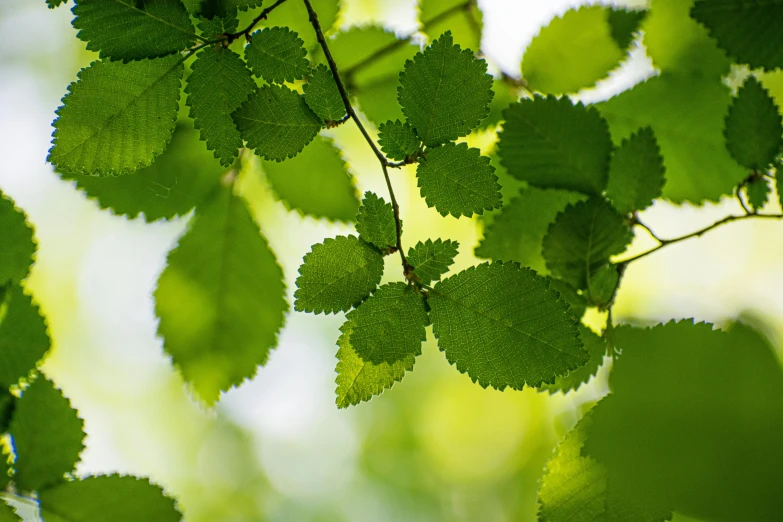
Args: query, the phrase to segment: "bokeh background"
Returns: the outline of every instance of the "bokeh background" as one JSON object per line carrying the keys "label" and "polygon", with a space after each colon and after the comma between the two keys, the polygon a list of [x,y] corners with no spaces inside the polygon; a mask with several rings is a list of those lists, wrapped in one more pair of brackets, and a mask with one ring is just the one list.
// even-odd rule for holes
{"label": "bokeh background", "polygon": [[[34,225],[39,246],[36,262],[27,284],[48,319],[54,346],[42,369],[72,401],[85,421],[88,440],[78,474],[117,472],[149,476],[178,501],[187,521],[535,521],[537,480],[555,444],[606,390],[605,371],[575,394],[550,396],[533,390],[501,392],[480,388],[448,364],[429,334],[414,372],[379,398],[344,411],[334,405],[335,345],[342,317],[290,313],[278,347],[254,379],[225,394],[215,410],[205,410],[190,395],[157,339],[152,292],[168,252],[186,228],[187,218],[149,223],[112,216],[59,178],[45,161],[55,108],[79,69],[95,58],[75,36],[68,5],[51,12],[42,0],[0,0],[0,187],[26,211]],[[742,315],[763,323],[774,340],[783,332],[783,253],[783,224],[767,220],[732,224],[698,239],[669,247],[632,265],[626,274],[615,310],[616,320],[649,322],[688,317],[720,323]],[[494,70],[518,76],[522,51],[543,24],[569,7],[585,3],[574,0],[480,0],[485,25],[482,47]],[[247,181],[254,212],[284,269],[290,298],[297,269],[310,244],[351,231],[351,227],[302,217],[274,200],[260,175]],[[428,237],[456,238],[462,246],[456,269],[478,262],[471,253],[482,233],[479,220],[443,218],[420,199],[411,167],[393,173],[409,245]],[[404,35],[417,30],[415,0],[344,0],[339,23],[344,26],[381,23]],[[740,208],[727,201],[701,208],[655,204],[643,218],[662,237],[672,237],[701,227]],[[333,131],[360,189],[386,194],[374,157],[350,124]],[[656,72],[639,48],[615,76],[579,96],[585,102],[600,101]],[[476,145],[490,146],[490,136],[477,136]],[[632,248],[644,249],[646,239],[640,237]],[[389,269],[385,278],[396,277],[399,270]],[[603,317],[589,319],[600,328]]]}

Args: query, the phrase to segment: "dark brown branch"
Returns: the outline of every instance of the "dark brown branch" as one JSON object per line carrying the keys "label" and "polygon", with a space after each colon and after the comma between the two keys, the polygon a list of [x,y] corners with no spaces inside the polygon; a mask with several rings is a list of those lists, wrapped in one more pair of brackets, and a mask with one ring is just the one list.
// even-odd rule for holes
{"label": "dark brown branch", "polygon": [[225,33],[220,41],[225,41],[227,46],[237,39],[243,36],[248,40],[252,31],[259,22],[267,19],[268,15],[275,9],[287,1],[288,0],[277,0],[275,3],[261,11],[244,30],[234,33]]}

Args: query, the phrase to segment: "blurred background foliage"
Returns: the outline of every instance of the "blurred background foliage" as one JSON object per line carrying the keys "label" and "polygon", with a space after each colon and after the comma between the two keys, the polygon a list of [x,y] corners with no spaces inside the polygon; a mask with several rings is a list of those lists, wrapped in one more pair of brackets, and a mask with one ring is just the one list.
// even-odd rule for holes
{"label": "blurred background foliage", "polygon": [[[533,390],[500,392],[481,388],[450,367],[429,336],[415,373],[374,401],[339,412],[334,403],[334,343],[341,318],[290,313],[277,349],[255,378],[226,394],[215,409],[207,412],[190,395],[160,348],[151,296],[166,255],[186,226],[187,217],[151,222],[114,216],[75,190],[72,182],[61,180],[45,162],[54,111],[65,88],[94,57],[73,34],[68,7],[50,11],[42,0],[0,0],[0,187],[26,211],[35,227],[40,249],[28,285],[49,321],[54,346],[42,370],[62,388],[84,419],[88,436],[79,474],[117,471],[149,476],[176,498],[188,521],[515,521],[536,520],[536,489],[544,465],[558,441],[607,390],[605,371],[576,393],[551,395]],[[783,233],[781,222],[747,222],[727,226],[700,239],[674,246],[632,265],[626,274],[615,308],[616,319],[650,323],[687,316],[720,324],[743,315],[763,324],[777,347],[783,327],[783,272],[783,243],[767,240]],[[433,35],[452,28],[459,43],[473,48],[479,44],[470,24],[484,22],[480,46],[496,76],[520,77],[520,55],[541,26],[579,1],[485,0],[477,10],[433,24]],[[297,268],[312,243],[352,230],[352,225],[317,220],[287,209],[268,185],[276,173],[254,157],[242,166],[242,190],[283,266],[290,298]],[[472,251],[481,236],[481,221],[440,216],[419,197],[411,166],[393,173],[409,245],[433,236],[458,240],[462,246],[455,270],[477,263]],[[403,35],[418,30],[416,1],[343,0],[339,11],[319,2],[342,30],[374,23]],[[643,215],[661,236],[672,237],[705,225],[739,208],[734,200],[698,208],[658,203]],[[375,160],[354,126],[348,125],[324,133],[338,144],[361,193],[367,189],[386,194]],[[599,102],[656,72],[636,42],[623,66],[607,80],[577,96],[587,102]],[[374,94],[361,108],[372,121],[395,117],[394,90],[376,77],[386,64],[351,77],[348,82]],[[273,14],[269,24],[292,25],[312,48],[313,36],[298,3]],[[335,53],[361,60],[367,30],[352,30],[344,45],[335,45]],[[493,128],[470,137],[471,143],[491,152],[494,141]],[[421,8],[421,20],[434,18],[449,0],[430,0]],[[424,35],[386,59],[396,63],[414,54]],[[588,319],[599,329],[604,319],[595,315]],[[770,77],[766,85],[780,87],[779,78]],[[644,237],[633,248],[644,249]]]}

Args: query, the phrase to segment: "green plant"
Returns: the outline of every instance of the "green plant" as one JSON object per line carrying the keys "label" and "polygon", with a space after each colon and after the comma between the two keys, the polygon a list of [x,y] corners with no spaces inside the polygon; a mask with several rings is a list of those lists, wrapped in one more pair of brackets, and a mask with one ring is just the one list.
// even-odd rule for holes
{"label": "green plant", "polygon": [[[612,393],[598,404],[563,441],[546,468],[539,496],[543,520],[664,520],[675,510],[712,520],[773,519],[778,514],[783,450],[774,437],[783,427],[782,374],[768,341],[741,323],[722,331],[686,320],[645,329],[613,324],[612,308],[626,268],[640,258],[735,220],[783,218],[783,214],[763,212],[778,177],[783,138],[780,108],[766,85],[783,63],[777,28],[783,20],[783,2],[655,0],[647,11],[594,6],[571,10],[551,22],[531,43],[522,62],[523,80],[487,74],[487,63],[474,52],[480,39],[481,15],[474,0],[431,0],[421,3],[422,28],[431,40],[424,49],[379,28],[336,30],[337,2],[326,0],[80,0],[72,9],[79,38],[100,55],[69,88],[57,115],[49,159],[59,174],[111,212],[150,221],[193,213],[189,229],[171,252],[154,296],[165,350],[199,399],[209,406],[266,362],[289,307],[281,268],[247,205],[241,181],[258,155],[272,189],[287,207],[313,217],[356,223],[357,234],[325,239],[305,255],[296,284],[294,309],[318,314],[348,312],[337,343],[337,407],[370,400],[412,371],[429,326],[450,363],[482,386],[568,393],[590,380],[610,355]],[[14,460],[2,476],[6,497],[38,504],[44,520],[177,520],[180,515],[158,487],[131,477],[70,477],[83,446],[82,422],[58,389],[35,369],[50,345],[45,321],[22,285],[35,255],[34,235],[22,212],[7,197],[0,200],[0,227],[6,240],[0,254],[2,427],[11,437]],[[460,245],[447,238],[432,238],[405,249],[403,225],[390,171],[414,165],[422,198],[444,217],[484,216],[484,236],[474,253],[491,261],[448,275]],[[658,199],[699,204],[735,196],[745,210],[681,237],[661,239],[638,215]],[[354,124],[377,159],[390,200],[368,191],[360,202],[337,147],[321,130]],[[588,107],[565,96],[594,85],[619,66],[639,35],[659,74],[607,101]],[[488,156],[464,142],[471,133],[497,131],[497,147]],[[600,335],[579,322],[588,307],[608,314]],[[636,233],[649,234],[658,244],[642,253],[625,254]],[[400,257],[396,281],[381,285],[386,256]],[[0,521],[16,517],[0,502]],[[179,104],[183,79],[188,118]],[[748,30],[769,38],[747,39]]]}

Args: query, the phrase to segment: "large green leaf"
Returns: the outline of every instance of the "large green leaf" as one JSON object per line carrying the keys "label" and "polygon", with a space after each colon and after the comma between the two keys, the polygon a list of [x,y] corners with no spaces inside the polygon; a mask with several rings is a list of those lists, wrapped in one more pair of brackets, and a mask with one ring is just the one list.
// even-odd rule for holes
{"label": "large green leaf", "polygon": [[15,458],[14,467],[16,472],[13,479],[18,488],[22,491],[42,490],[65,480],[65,474],[73,471],[84,445],[83,423],[76,411],[53,383],[40,374],[31,385],[25,389],[21,397],[17,402],[9,431],[12,437]]}
{"label": "large green leaf", "polygon": [[127,63],[104,61],[93,62],[89,67],[80,71],[78,81],[70,85],[68,94],[63,98],[63,105],[57,111],[58,118],[54,122],[53,145],[49,152],[48,161],[62,171],[99,175],[126,174],[152,163],[153,159],[163,151],[175,127],[183,65],[179,56],[144,60]]}
{"label": "large green leaf", "polygon": [[442,275],[446,274],[453,263],[458,251],[459,243],[455,241],[449,240],[444,241],[440,239],[433,241],[429,239],[425,242],[419,242],[413,247],[409,248],[407,259],[409,263],[413,268],[415,274],[422,283],[427,284],[440,279]]}
{"label": "large green leaf", "polygon": [[665,181],[665,170],[659,148],[653,132],[649,127],[645,127],[624,140],[614,151],[610,165],[608,181],[606,189],[606,195],[612,202],[616,209],[625,214],[644,209],[651,205],[654,199],[660,197]]}
{"label": "large green leaf", "polygon": [[301,79],[309,73],[309,64],[306,58],[307,53],[298,34],[285,27],[271,27],[253,33],[250,42],[245,48],[245,58],[248,65],[255,75],[274,83],[292,82]]}
{"label": "large green leaf", "polygon": [[0,190],[0,237],[3,237],[0,241],[0,286],[4,286],[7,282],[17,283],[26,277],[32,264],[36,248],[32,227],[27,223],[25,214],[14,206],[13,202]]}
{"label": "large green leaf", "polygon": [[446,32],[422,52],[406,63],[404,72],[400,74],[399,102],[408,121],[426,146],[435,146],[466,135],[486,117],[492,96],[492,77],[486,73],[487,66],[485,61],[475,59],[472,52],[460,49],[459,45],[454,45],[451,33]]}
{"label": "large green leaf", "polygon": [[563,189],[592,194],[600,194],[606,186],[608,168],[612,144],[606,122],[595,109],[571,102],[569,98],[542,97],[537,95],[532,99],[526,99],[511,105],[504,113],[505,124],[499,136],[498,152],[504,165],[512,176],[538,187]]}
{"label": "large green leaf", "polygon": [[45,320],[41,315],[38,307],[19,285],[12,285],[5,293],[0,303],[0,387],[6,389],[10,386],[18,384],[20,379],[27,378],[47,352],[50,346],[50,341]]}
{"label": "large green leaf", "polygon": [[187,124],[178,124],[165,151],[149,166],[123,176],[101,177],[61,172],[61,178],[75,181],[78,188],[104,208],[118,214],[133,218],[142,213],[146,221],[152,221],[184,215],[205,199],[220,181],[220,176],[225,170],[206,147],[204,143],[199,141],[199,133]]}
{"label": "large green leaf", "polygon": [[356,219],[356,229],[361,239],[377,247],[382,251],[395,247],[397,243],[396,224],[392,205],[368,190],[363,200]]}
{"label": "large green leaf", "polygon": [[742,166],[755,171],[765,171],[783,148],[783,120],[777,106],[767,90],[753,77],[749,77],[741,88],[729,109],[725,122],[726,145],[733,158]]}
{"label": "large green leaf", "polygon": [[447,30],[452,32],[455,43],[463,47],[478,51],[480,48],[483,25],[483,18],[481,10],[475,2],[469,4],[462,0],[418,0],[419,18],[422,25],[422,31],[433,39]]}
{"label": "large green leaf", "polygon": [[576,321],[569,311],[569,305],[559,298],[559,294],[549,288],[549,281],[527,268],[521,268],[515,263],[494,262],[482,264],[459,273],[437,283],[429,295],[430,317],[439,346],[449,361],[483,387],[522,389],[525,385],[537,387],[543,382],[553,382],[555,378],[586,363],[588,355],[578,337]]}
{"label": "large green leaf", "polygon": [[221,393],[253,376],[258,366],[266,363],[270,350],[277,344],[277,335],[283,324],[287,308],[282,270],[242,199],[232,194],[231,188],[222,188],[218,194],[198,207],[188,230],[168,256],[168,264],[161,276],[155,293],[157,314],[160,318],[159,331],[164,340],[164,348],[198,396],[208,404],[214,403]]}
{"label": "large green leaf", "polygon": [[115,60],[135,60],[160,57],[187,49],[196,41],[195,31],[184,5],[178,0],[77,0],[73,10],[73,27],[79,30],[77,37],[88,42],[87,49],[100,52],[100,57]]}

